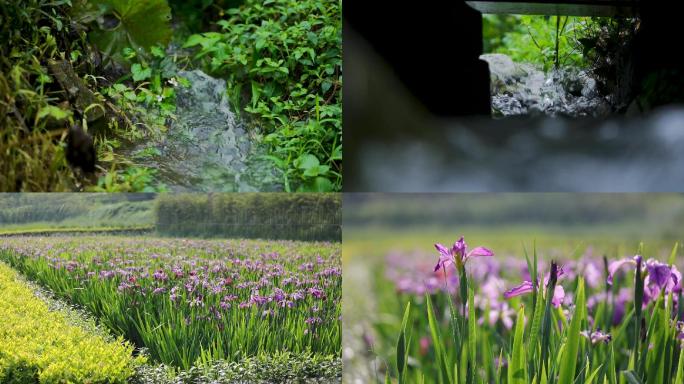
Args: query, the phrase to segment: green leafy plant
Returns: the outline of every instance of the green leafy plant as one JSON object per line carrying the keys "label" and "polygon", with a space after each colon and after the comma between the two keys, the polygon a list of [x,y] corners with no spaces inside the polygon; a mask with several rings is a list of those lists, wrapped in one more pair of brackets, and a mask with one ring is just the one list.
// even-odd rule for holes
{"label": "green leafy plant", "polygon": [[286,190],[315,191],[340,190],[342,177],[341,103],[342,70],[341,47],[341,2],[337,0],[316,1],[274,0],[264,1],[248,0],[243,7],[228,10],[230,18],[217,23],[223,31],[206,33],[190,36],[184,46],[188,48],[198,47],[195,58],[203,63],[210,72],[227,78],[233,103],[238,110],[245,105],[245,110],[257,118],[255,124],[262,125],[266,132],[265,141],[270,147],[270,159],[283,171]]}
{"label": "green leafy plant", "polygon": [[555,66],[586,66],[579,39],[583,37],[583,33],[587,28],[592,18],[564,16],[508,16],[488,15],[483,18],[484,26],[485,45],[489,52],[503,53],[512,57],[514,61],[537,63],[547,70]]}
{"label": "green leafy plant", "polygon": [[137,134],[137,125],[141,125],[147,128],[147,132],[141,133],[147,135],[158,135],[166,131],[166,125],[167,119],[173,119],[175,110],[175,86],[189,86],[187,80],[177,76],[176,64],[173,57],[168,56],[160,46],[152,46],[149,56],[137,54],[134,50],[127,48],[122,51],[122,58],[130,67],[130,73],[112,85],[102,89],[102,93],[115,101],[121,109],[131,115],[139,116],[142,124],[135,124],[128,122],[124,127],[130,131],[123,136],[130,139],[139,138]]}
{"label": "green leafy plant", "polygon": [[154,181],[155,170],[149,168],[133,166],[130,166],[122,170],[117,169],[113,167],[109,172],[99,178],[97,185],[88,188],[89,191],[96,192],[107,192],[111,193],[120,192],[156,192],[165,191],[166,187],[162,184],[156,184]]}

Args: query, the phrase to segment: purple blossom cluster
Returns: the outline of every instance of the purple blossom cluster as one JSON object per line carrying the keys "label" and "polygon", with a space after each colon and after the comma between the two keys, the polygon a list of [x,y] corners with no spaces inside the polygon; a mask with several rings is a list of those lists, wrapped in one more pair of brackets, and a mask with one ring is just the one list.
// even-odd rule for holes
{"label": "purple blossom cluster", "polygon": [[[397,293],[415,296],[419,299],[426,294],[448,293],[456,300],[459,283],[457,266],[461,265],[466,269],[471,285],[477,287],[473,304],[483,313],[487,313],[487,318],[478,318],[480,324],[487,323],[492,326],[499,324],[510,330],[513,325],[515,314],[509,303],[511,298],[532,293],[535,288],[543,289],[549,284],[550,271],[543,272],[545,266],[541,263],[536,267],[543,279],[533,281],[525,259],[516,255],[506,255],[495,257],[492,250],[482,247],[477,247],[469,251],[462,236],[451,248],[435,243],[438,254],[438,264],[433,266],[434,254],[420,251],[409,253],[393,251],[386,256],[386,278],[394,282]],[[564,285],[571,284],[578,276],[582,276],[592,293],[587,299],[588,309],[593,309],[600,303],[611,300],[613,311],[612,324],[619,324],[626,313],[626,306],[633,301],[634,289],[630,287],[621,287],[614,292],[606,289],[612,284],[615,276],[626,271],[628,265],[634,270],[639,261],[644,277],[644,307],[661,294],[672,295],[674,304],[678,305],[678,298],[682,290],[682,277],[676,266],[671,266],[650,258],[643,263],[640,255],[610,262],[606,270],[604,260],[595,255],[590,247],[580,259],[564,261],[555,272],[557,280],[552,299],[553,306],[567,312],[573,301],[572,292],[566,292]],[[598,331],[585,335],[594,342],[605,342],[611,338]],[[522,279],[522,283],[512,286],[507,282]],[[481,258],[475,262],[466,262],[475,257]],[[680,338],[684,339],[684,330]]]}

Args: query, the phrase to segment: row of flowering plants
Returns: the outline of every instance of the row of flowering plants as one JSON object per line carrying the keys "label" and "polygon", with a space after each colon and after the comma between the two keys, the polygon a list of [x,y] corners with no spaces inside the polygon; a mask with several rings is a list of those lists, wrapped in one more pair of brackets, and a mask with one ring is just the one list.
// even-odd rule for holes
{"label": "row of flowering plants", "polygon": [[394,282],[393,291],[381,290],[380,296],[398,295],[401,310],[392,299],[395,313],[404,312],[401,323],[378,321],[374,334],[382,338],[378,344],[370,334],[365,338],[369,348],[392,344],[391,348],[379,352],[386,357],[385,374],[376,378],[387,383],[451,383],[566,384],[581,383],[684,384],[684,330],[682,300],[682,275],[676,266],[677,244],[664,262],[645,256],[641,245],[634,256],[614,260],[594,256],[578,247],[573,255],[559,261],[539,262],[536,249],[522,258],[499,258],[492,249],[481,247],[469,248],[462,237],[453,246],[435,245],[439,259],[435,266],[423,264],[415,254],[390,253],[384,276]]}
{"label": "row of flowering plants", "polygon": [[183,369],[219,360],[235,361],[245,357],[286,351],[338,357],[340,350],[341,273],[339,243],[306,243],[285,241],[157,239],[129,237],[87,237],[23,238],[4,239],[0,249],[0,258],[31,279],[46,287],[59,296],[86,309],[115,334],[125,337],[147,353],[154,361]]}

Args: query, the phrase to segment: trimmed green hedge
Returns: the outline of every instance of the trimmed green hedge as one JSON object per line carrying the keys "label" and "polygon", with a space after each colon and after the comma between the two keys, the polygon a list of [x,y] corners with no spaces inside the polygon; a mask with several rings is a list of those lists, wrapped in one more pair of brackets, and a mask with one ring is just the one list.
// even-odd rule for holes
{"label": "trimmed green hedge", "polygon": [[229,237],[320,241],[341,241],[341,194],[307,193],[239,193],[241,194],[177,195],[159,195],[155,209],[156,227],[159,234],[172,236]]}
{"label": "trimmed green hedge", "polygon": [[81,328],[69,323],[65,314],[60,311],[50,311],[46,303],[37,298],[26,284],[21,281],[17,272],[5,264],[0,262],[0,335],[0,383],[16,384],[49,383],[126,383],[138,365],[143,363],[146,359],[132,357],[133,346],[121,338],[115,341],[107,341],[100,335],[92,334]]}
{"label": "trimmed green hedge", "polygon": [[[152,205],[151,201],[155,198],[154,194],[131,193],[125,194],[112,194],[90,193],[79,194],[65,193],[23,193],[21,194],[5,194],[0,197],[0,225],[35,223],[55,223],[68,221],[72,224],[80,223],[82,226],[89,227],[95,224],[99,225],[116,223],[122,225],[132,221],[130,216],[135,216],[135,220],[140,220],[146,216]],[[146,225],[151,223],[130,222],[131,225]]]}

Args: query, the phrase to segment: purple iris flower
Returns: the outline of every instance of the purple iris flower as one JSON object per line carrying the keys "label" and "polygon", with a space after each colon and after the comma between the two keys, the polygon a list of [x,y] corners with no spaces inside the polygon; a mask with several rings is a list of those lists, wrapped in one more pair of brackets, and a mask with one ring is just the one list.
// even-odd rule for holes
{"label": "purple iris flower", "polygon": [[102,271],[101,270],[99,275],[101,279],[107,279],[111,278],[117,274],[113,271],[105,270]]}
{"label": "purple iris flower", "polygon": [[199,296],[194,297],[188,302],[191,308],[192,307],[202,307],[204,306],[203,297],[202,295],[197,295]]}
{"label": "purple iris flower", "polygon": [[682,348],[684,348],[684,322],[680,321],[679,320],[676,324],[677,335],[676,337],[681,343],[682,344]]}
{"label": "purple iris flower", "polygon": [[510,330],[513,326],[513,318],[517,312],[511,308],[510,308],[506,302],[502,302],[497,308],[491,308],[488,313],[488,318],[486,319],[483,317],[477,320],[479,325],[483,325],[486,320],[490,326],[494,326],[499,319],[506,329]]}
{"label": "purple iris flower", "polygon": [[613,281],[613,277],[616,272],[625,265],[629,264],[636,266],[638,261],[642,260],[642,257],[640,255],[636,255],[631,258],[623,258],[623,259],[611,262],[608,267],[608,274],[607,283],[612,286]]}
{"label": "purple iris flower", "polygon": [[658,297],[663,292],[666,294],[672,294],[675,308],[677,308],[679,300],[679,294],[682,290],[681,284],[682,276],[675,266],[672,267],[666,266],[668,270],[667,274],[663,273],[662,263],[654,262],[661,265],[653,265],[653,267],[657,268],[653,276],[647,261],[646,267],[649,272],[644,281],[644,303],[648,302]]}
{"label": "purple iris flower", "polygon": [[176,278],[180,278],[184,276],[183,271],[179,266],[174,266],[172,269],[172,271],[174,274]]}
{"label": "purple iris flower", "polygon": [[174,286],[171,290],[170,293],[170,300],[175,302],[177,300],[179,295],[178,296],[177,290],[178,292],[178,288]]}
{"label": "purple iris flower", "polygon": [[602,278],[602,273],[595,263],[590,261],[585,264],[585,267],[583,272],[585,281],[589,287],[594,288],[598,287],[598,283]]}
{"label": "purple iris flower", "polygon": [[[654,287],[664,288],[670,281],[673,276],[672,272],[669,266],[665,264],[659,262],[653,259],[649,259],[646,263],[646,268],[648,272],[648,276],[650,284]],[[674,280],[675,285],[678,279],[675,275]]]}
{"label": "purple iris flower", "polygon": [[591,341],[592,345],[594,345],[601,342],[605,343],[609,343],[612,339],[611,335],[607,333],[603,333],[600,329],[597,329],[597,330],[590,333],[589,331],[584,331],[580,332],[580,334]]}
{"label": "purple iris flower", "polygon": [[323,322],[323,320],[319,317],[310,317],[305,320],[305,323],[310,325],[315,324],[319,324]]}
{"label": "purple iris flower", "polygon": [[450,249],[441,244],[437,243],[434,245],[440,255],[437,265],[434,268],[434,272],[442,268],[446,269],[447,266],[458,261],[464,265],[468,259],[472,257],[491,256],[495,254],[490,250],[483,247],[477,247],[467,253],[467,246],[462,235],[458,241],[454,243],[453,247]]}
{"label": "purple iris flower", "polygon": [[123,292],[133,287],[133,286],[125,281],[122,281],[119,285],[117,289],[119,290],[117,291]]}
{"label": "purple iris flower", "polygon": [[286,297],[286,295],[284,291],[278,288],[275,288],[273,294],[273,298],[278,302],[283,301]]}
{"label": "purple iris flower", "polygon": [[[675,266],[670,266],[651,258],[645,262],[645,267],[647,274],[644,283],[646,296],[652,298],[659,295],[662,290],[666,293],[679,293],[682,289],[681,280],[682,282],[682,275]],[[628,264],[636,266],[638,261],[643,260],[639,254],[631,258],[626,258],[611,262],[609,268],[608,284],[612,285],[614,275],[619,269]]]}
{"label": "purple iris flower", "polygon": [[[518,296],[530,293],[534,291],[534,284],[530,281],[524,281],[519,285],[512,288],[504,293],[504,298],[509,299]],[[561,285],[557,284],[554,289],[554,292],[551,303],[556,308],[560,307],[565,297],[565,291]],[[550,275],[548,272],[544,279],[544,287],[547,287],[549,283]],[[559,278],[564,275],[564,271],[562,267],[558,268],[557,275],[558,279]]]}
{"label": "purple iris flower", "polygon": [[316,287],[312,287],[308,289],[308,293],[317,299],[323,299],[323,301],[326,297],[325,292],[322,290]]}
{"label": "purple iris flower", "polygon": [[155,280],[164,281],[168,280],[168,278],[167,274],[161,269],[154,272],[153,277]]}

